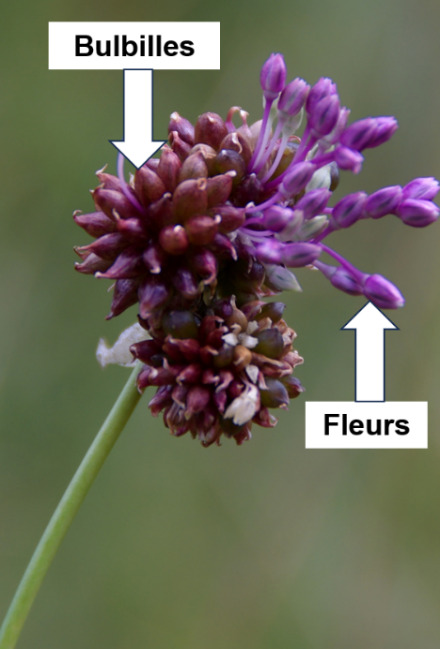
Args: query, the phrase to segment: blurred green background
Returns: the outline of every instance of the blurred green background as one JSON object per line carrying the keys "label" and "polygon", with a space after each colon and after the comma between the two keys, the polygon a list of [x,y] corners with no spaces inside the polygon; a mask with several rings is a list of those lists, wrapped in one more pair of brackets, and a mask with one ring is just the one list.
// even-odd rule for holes
{"label": "blurred green background", "polygon": [[[387,400],[429,400],[429,450],[377,451],[305,451],[304,446],[304,400],[351,400],[353,396],[353,333],[338,330],[365,302],[335,291],[319,273],[300,272],[304,293],[288,296],[288,321],[298,332],[297,346],[306,362],[297,372],[308,391],[282,416],[276,430],[254,429],[254,439],[238,449],[232,442],[206,450],[188,437],[174,439],[148,411],[146,394],[85,502],[48,575],[18,645],[21,649],[138,649],[209,649],[336,648],[438,649],[440,636],[439,407],[440,304],[438,296],[440,229],[410,230],[391,217],[376,223],[365,222],[335,238],[335,246],[366,272],[380,272],[398,284],[408,300],[405,309],[389,314],[401,331],[387,334]],[[115,153],[108,141],[122,136],[122,72],[113,71],[47,71],[47,24],[49,20],[221,20],[221,71],[156,72],[155,78],[155,136],[164,138],[169,114],[175,109],[192,120],[206,109],[225,114],[230,105],[243,105],[256,120],[262,114],[258,70],[271,51],[283,51],[291,77],[299,75],[311,82],[328,75],[337,82],[343,103],[352,109],[352,119],[381,114],[396,114],[401,128],[387,146],[367,152],[363,173],[356,178],[344,173],[338,194],[407,182],[415,176],[440,175],[439,117],[440,5],[426,0],[315,0],[143,2],[26,1],[2,4],[1,70],[1,163],[2,167],[0,265],[2,291],[0,325],[0,611],[2,616],[32,551],[65,486],[126,379],[127,369],[98,367],[93,354],[99,337],[113,338],[136,317],[134,311],[107,324],[107,284],[74,273],[72,246],[88,239],[70,218],[74,209],[90,210],[94,171],[108,162],[114,171]]]}

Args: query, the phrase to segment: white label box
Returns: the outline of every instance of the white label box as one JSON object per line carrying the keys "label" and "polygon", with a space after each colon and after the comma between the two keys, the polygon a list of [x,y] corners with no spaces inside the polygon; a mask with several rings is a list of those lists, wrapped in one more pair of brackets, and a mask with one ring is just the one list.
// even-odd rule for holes
{"label": "white label box", "polygon": [[195,70],[220,69],[220,22],[49,22],[49,69],[68,70],[99,70],[144,69]]}
{"label": "white label box", "polygon": [[428,449],[428,402],[334,402],[306,402],[306,423],[305,444],[307,449]]}

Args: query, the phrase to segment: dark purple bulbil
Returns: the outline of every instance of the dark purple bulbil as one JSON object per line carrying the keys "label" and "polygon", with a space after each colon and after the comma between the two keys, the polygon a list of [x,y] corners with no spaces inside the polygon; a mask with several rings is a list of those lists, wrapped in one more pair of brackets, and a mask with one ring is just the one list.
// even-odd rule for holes
{"label": "dark purple bulbil", "polygon": [[[151,408],[165,411],[165,422],[176,435],[188,430],[195,436],[200,425],[202,443],[219,442],[221,432],[234,437],[234,420],[246,431],[236,435],[237,442],[249,438],[251,422],[269,421],[259,410],[286,405],[286,394],[298,395],[298,381],[291,376],[295,362],[284,371],[281,388],[273,374],[276,363],[263,364],[264,348],[275,359],[271,335],[281,350],[291,349],[287,325],[279,326],[264,316],[261,298],[298,285],[289,268],[312,266],[320,271],[337,288],[351,295],[363,295],[381,308],[400,308],[405,302],[398,289],[382,275],[363,273],[326,244],[329,236],[364,219],[378,219],[390,214],[411,227],[424,227],[438,219],[439,209],[433,202],[440,186],[435,178],[417,178],[403,186],[387,186],[369,195],[360,191],[331,202],[341,171],[361,172],[364,150],[386,143],[398,128],[394,117],[369,117],[347,124],[349,110],[342,106],[334,82],[324,77],[310,87],[301,77],[286,83],[286,68],[282,54],[272,54],[263,66],[260,77],[264,100],[263,120],[250,125],[246,112],[238,107],[231,108],[225,121],[213,112],[201,114],[194,125],[174,112],[169,121],[169,144],[162,148],[159,159],[152,159],[136,171],[128,184],[124,176],[122,155],[118,158],[118,176],[98,171],[99,186],[92,193],[96,211],[86,214],[75,212],[74,219],[95,241],[75,249],[81,259],[76,270],[113,281],[112,318],[136,303],[140,323],[152,340],[134,352],[145,364],[139,379],[140,390],[151,384],[160,386]],[[212,374],[221,363],[230,368],[228,388],[218,395]],[[186,320],[177,324],[179,343],[175,346],[165,323],[177,318]],[[200,340],[204,349],[212,339],[215,363],[206,351],[200,356]],[[335,266],[322,261],[323,253],[335,261]],[[210,326],[208,339],[204,326]],[[202,410],[211,413],[203,419]],[[262,340],[256,342],[254,330]]]}

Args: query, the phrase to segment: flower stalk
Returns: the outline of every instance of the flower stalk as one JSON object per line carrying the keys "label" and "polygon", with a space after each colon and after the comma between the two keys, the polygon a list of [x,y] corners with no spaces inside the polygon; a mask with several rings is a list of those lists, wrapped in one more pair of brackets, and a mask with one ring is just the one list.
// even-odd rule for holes
{"label": "flower stalk", "polygon": [[95,479],[140,399],[140,394],[135,383],[141,364],[136,364],[128,380],[82,461],[61,499],[36,548],[16,592],[0,630],[0,649],[14,649],[38,591],[64,537]]}

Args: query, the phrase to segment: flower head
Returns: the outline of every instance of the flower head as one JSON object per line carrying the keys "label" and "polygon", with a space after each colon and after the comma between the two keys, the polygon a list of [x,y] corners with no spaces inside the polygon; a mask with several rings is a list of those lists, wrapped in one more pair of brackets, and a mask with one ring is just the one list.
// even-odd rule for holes
{"label": "flower head", "polygon": [[[348,124],[349,110],[342,105],[335,82],[323,77],[312,86],[299,77],[286,83],[286,67],[282,54],[274,54],[264,63],[260,77],[264,106],[262,120],[249,124],[247,112],[235,105],[224,119],[212,111],[200,115],[194,125],[174,111],[169,121],[169,141],[157,159],[151,159],[126,182],[123,156],[119,154],[116,177],[101,169],[97,174],[100,184],[92,193],[96,211],[88,214],[74,213],[75,222],[96,240],[75,250],[81,258],[76,270],[114,281],[110,318],[137,303],[139,324],[152,339],[132,345],[133,354],[146,364],[137,381],[140,389],[153,384],[159,388],[150,406],[155,414],[163,410],[166,425],[177,435],[188,431],[206,444],[217,442],[223,432],[239,441],[249,438],[251,422],[268,424],[267,406],[285,406],[286,381],[299,386],[291,377],[295,364],[290,346],[293,333],[283,321],[265,317],[261,298],[283,290],[300,288],[291,268],[314,267],[335,287],[351,295],[363,295],[383,309],[403,306],[404,297],[390,281],[376,273],[362,272],[327,244],[326,238],[365,219],[379,219],[391,213],[408,226],[424,227],[438,219],[439,209],[433,202],[440,185],[434,178],[417,178],[404,185],[387,186],[368,195],[363,190],[332,200],[342,171],[361,172],[364,150],[384,144],[398,128],[394,117],[368,117]],[[268,353],[258,350],[268,336]],[[273,340],[284,340],[273,354]],[[326,254],[333,264],[322,259]]]}

